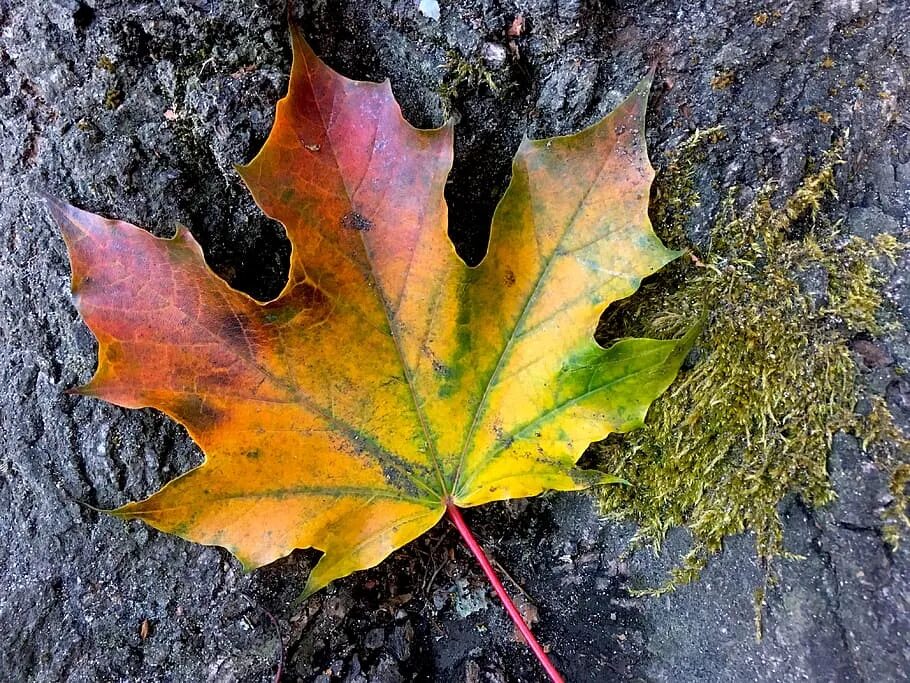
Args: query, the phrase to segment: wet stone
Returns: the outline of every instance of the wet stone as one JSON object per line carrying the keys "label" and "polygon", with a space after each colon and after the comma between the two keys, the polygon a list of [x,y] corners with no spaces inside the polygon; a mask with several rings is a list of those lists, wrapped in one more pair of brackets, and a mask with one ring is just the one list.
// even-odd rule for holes
{"label": "wet stone", "polygon": [[[0,7],[0,222],[5,227],[0,272],[1,469],[0,473],[0,681],[271,681],[279,634],[262,609],[275,617],[286,649],[286,678],[293,681],[539,680],[540,673],[493,598],[466,606],[452,588],[457,577],[481,587],[483,578],[444,524],[366,572],[350,577],[298,606],[295,601],[319,553],[303,550],[249,575],[227,553],[112,519],[73,501],[107,508],[143,498],[202,459],[185,430],[153,410],[130,411],[63,393],[90,378],[96,345],[67,297],[69,272],[62,240],[32,190],[39,187],[77,205],[170,235],[178,221],[192,229],[214,271],[264,301],[284,286],[291,250],[281,226],[261,214],[232,166],[250,161],[267,135],[290,68],[284,2],[119,3],[23,0]],[[909,7],[901,0],[774,4],[765,17],[748,0],[524,1],[518,52],[500,50],[518,8],[505,0],[445,0],[437,22],[420,13],[417,1],[337,0],[293,4],[300,27],[327,62],[355,79],[389,79],[410,123],[430,128],[456,117],[454,166],[445,190],[453,241],[464,258],[476,264],[485,250],[493,211],[511,176],[511,157],[522,139],[580,130],[617,105],[653,63],[657,68],[646,135],[654,167],[665,168],[668,150],[694,130],[723,124],[726,136],[693,171],[701,202],[689,212],[688,239],[703,244],[731,186],[745,203],[772,178],[791,190],[844,129],[851,133],[831,210],[846,235],[909,234],[910,170],[906,135]],[[910,542],[891,550],[880,537],[883,477],[856,444],[837,442],[829,467],[839,500],[824,511],[785,501],[785,547],[805,559],[780,562],[767,601],[764,641],[754,641],[753,592],[763,577],[749,534],[730,539],[697,583],[658,599],[631,597],[627,589],[658,585],[688,545],[688,536],[671,534],[661,554],[634,553],[621,573],[581,560],[590,551],[623,558],[635,528],[603,521],[584,494],[548,495],[517,506],[489,505],[471,515],[475,533],[539,609],[538,630],[568,680],[582,683],[609,680],[902,680],[910,668]],[[866,372],[906,430],[910,391],[903,375],[910,357],[906,260],[896,264],[889,302],[901,317],[886,346],[856,348]],[[445,92],[457,60],[470,72],[494,68],[497,93],[482,83]],[[338,230],[370,231],[368,208],[339,220]],[[711,87],[718,66],[735,70],[735,82],[723,91]],[[218,418],[187,402],[178,408],[209,422]],[[155,627],[143,644],[137,630],[145,618]],[[820,273],[809,273],[806,290],[821,291]],[[408,593],[415,598],[388,609],[389,597]]]}
{"label": "wet stone", "polygon": [[385,640],[385,631],[381,628],[375,628],[368,631],[364,639],[364,645],[367,649],[374,650],[382,646]]}

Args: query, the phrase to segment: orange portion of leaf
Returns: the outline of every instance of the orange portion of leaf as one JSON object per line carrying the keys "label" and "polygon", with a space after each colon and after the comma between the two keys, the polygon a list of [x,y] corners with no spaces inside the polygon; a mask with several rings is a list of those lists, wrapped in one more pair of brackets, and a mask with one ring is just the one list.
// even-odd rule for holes
{"label": "orange portion of leaf", "polygon": [[183,227],[170,240],[51,200],[70,253],[76,306],[99,341],[99,369],[82,392],[128,407],[155,406],[183,424],[207,456],[203,465],[174,480],[151,497],[113,511],[194,541],[228,547],[249,569],[310,546],[325,552],[306,585],[309,593],[355,570],[370,567],[438,522],[449,500],[463,507],[555,489],[574,490],[616,478],[574,467],[589,442],[639,426],[649,405],[672,381],[693,340],[626,339],[604,350],[592,336],[603,307],[635,290],[642,279],[676,256],[655,238],[646,213],[652,173],[642,136],[649,78],[608,117],[576,135],[522,143],[514,161],[512,181],[494,216],[489,252],[479,267],[469,268],[458,258],[448,238],[443,186],[452,161],[452,127],[418,131],[404,120],[387,84],[353,82],[329,70],[294,31],[294,59],[288,96],[279,101],[274,128],[260,154],[240,172],[263,211],[283,224],[293,245],[288,283],[277,299],[263,304],[229,287],[206,266],[200,247]]}

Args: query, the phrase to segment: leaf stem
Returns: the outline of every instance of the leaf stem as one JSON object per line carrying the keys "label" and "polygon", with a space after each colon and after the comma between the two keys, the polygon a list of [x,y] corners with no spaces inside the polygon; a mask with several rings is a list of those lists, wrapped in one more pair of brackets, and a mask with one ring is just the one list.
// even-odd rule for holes
{"label": "leaf stem", "polygon": [[467,525],[458,507],[452,501],[447,501],[446,508],[450,519],[475,557],[515,625],[518,629],[548,675],[552,683],[564,683],[564,679],[550,660],[548,656],[527,625],[518,609],[508,594],[494,570],[484,552]]}

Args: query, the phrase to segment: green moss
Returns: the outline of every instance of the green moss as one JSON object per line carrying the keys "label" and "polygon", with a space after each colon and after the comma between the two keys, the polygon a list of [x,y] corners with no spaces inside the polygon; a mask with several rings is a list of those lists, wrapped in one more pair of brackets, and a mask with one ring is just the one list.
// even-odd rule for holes
{"label": "green moss", "polygon": [[122,104],[123,100],[123,93],[118,87],[112,86],[107,89],[104,96],[103,107],[108,110],[114,110]]}
{"label": "green moss", "polygon": [[473,90],[484,84],[494,94],[499,93],[499,87],[494,78],[493,72],[486,67],[480,60],[470,61],[453,49],[446,52],[446,61],[442,67],[445,71],[443,79],[438,89],[438,93],[443,101],[446,116],[450,115],[453,103],[466,90]]}
{"label": "green moss", "polygon": [[[849,330],[860,332],[864,331],[879,335],[885,330],[876,318],[883,302],[881,290],[886,281],[881,269],[874,261],[894,261],[903,246],[890,234],[880,234],[873,239],[872,249],[866,240],[855,237],[845,244],[843,256],[835,262],[827,264],[831,281],[828,292],[829,302],[828,312],[834,316],[839,317]],[[841,272],[834,272],[833,268],[841,268]]]}
{"label": "green moss", "polygon": [[864,416],[856,416],[848,427],[859,437],[863,448],[871,451],[878,465],[890,473],[889,493],[891,500],[882,513],[883,522],[882,531],[883,538],[893,549],[897,549],[903,538],[910,530],[910,439],[896,426],[884,400],[877,395],[869,399],[870,410]]}
{"label": "green moss", "polygon": [[[658,551],[669,529],[683,526],[691,532],[692,545],[662,586],[646,592],[660,593],[697,578],[710,557],[721,549],[725,536],[750,531],[755,535],[758,554],[766,568],[774,558],[785,556],[778,506],[784,497],[796,493],[808,506],[823,506],[835,497],[826,469],[832,434],[841,428],[870,435],[867,443],[893,441],[898,433],[885,409],[877,427],[852,412],[859,396],[856,365],[847,342],[851,333],[877,334],[881,329],[883,275],[877,264],[893,259],[902,246],[886,235],[871,241],[841,236],[822,210],[826,198],[832,197],[839,150],[833,150],[791,196],[776,204],[773,184],[762,189],[746,209],[737,210],[733,191],[723,204],[705,253],[689,252],[658,279],[643,286],[640,294],[619,304],[603,321],[600,336],[678,336],[701,318],[706,322],[693,365],[652,407],[644,428],[626,435],[616,435],[594,447],[601,467],[628,480],[632,485],[603,487],[597,493],[602,511],[610,518],[634,521],[639,527],[632,545],[649,545]],[[701,132],[677,149],[658,181],[654,214],[656,231],[673,246],[681,245],[690,208],[698,202],[693,169],[702,145],[720,131]],[[910,468],[894,455],[894,496],[889,529],[907,523],[906,492]],[[773,573],[769,571],[755,598],[759,608]]]}
{"label": "green moss", "polygon": [[111,58],[107,55],[103,55],[97,60],[96,65],[97,67],[111,73],[115,73],[115,64]]}
{"label": "green moss", "polygon": [[707,144],[714,144],[725,138],[726,134],[722,126],[716,126],[705,130],[697,130],[677,147],[670,155],[665,166],[661,171],[659,181],[655,185],[651,214],[655,227],[659,229],[664,240],[674,244],[683,244],[686,240],[686,230],[692,209],[700,204],[700,196],[696,187],[696,163],[702,161],[704,156],[704,149]]}
{"label": "green moss", "polygon": [[715,72],[715,74],[711,81],[711,87],[715,90],[724,90],[732,86],[736,80],[736,73],[731,69],[722,69]]}

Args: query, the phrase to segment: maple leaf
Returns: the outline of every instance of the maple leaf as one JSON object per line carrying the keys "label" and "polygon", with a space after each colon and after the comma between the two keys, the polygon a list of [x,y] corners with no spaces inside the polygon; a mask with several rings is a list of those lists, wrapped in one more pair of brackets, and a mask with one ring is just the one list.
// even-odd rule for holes
{"label": "maple leaf", "polygon": [[198,244],[183,226],[168,240],[50,199],[71,256],[73,299],[99,343],[98,370],[80,392],[129,408],[155,407],[182,423],[207,456],[202,465],[175,479],[149,498],[112,511],[193,541],[226,547],[250,570],[300,548],[315,547],[324,553],[307,580],[306,594],[381,559],[431,528],[448,509],[614,481],[613,477],[574,466],[590,442],[640,426],[651,401],[669,386],[693,340],[624,339],[605,350],[592,337],[600,315],[609,302],[630,295],[644,278],[677,256],[654,236],[646,211],[653,174],[644,143],[644,117],[650,79],[643,80],[628,99],[602,121],[572,136],[523,141],[515,157],[511,183],[495,213],[487,256],[478,267],[465,266],[447,237],[447,210],[442,191],[452,162],[452,124],[433,130],[416,130],[404,120],[388,85],[347,80],[324,65],[293,29],[293,64],[288,95],[278,103],[275,124],[260,154],[239,171],[263,211],[284,225],[292,245],[288,282],[277,298],[264,304],[229,286],[209,269]]}

